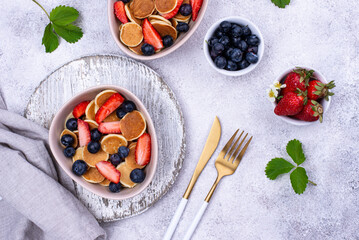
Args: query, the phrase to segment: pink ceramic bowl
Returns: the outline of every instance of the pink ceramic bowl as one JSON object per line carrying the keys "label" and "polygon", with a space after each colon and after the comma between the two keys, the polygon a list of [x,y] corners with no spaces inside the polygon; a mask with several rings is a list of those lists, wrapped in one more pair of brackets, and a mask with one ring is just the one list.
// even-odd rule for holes
{"label": "pink ceramic bowl", "polygon": [[196,30],[200,24],[203,18],[208,4],[208,0],[204,0],[198,16],[195,22],[191,21],[189,24],[190,28],[188,32],[184,33],[181,33],[172,46],[164,49],[159,52],[152,55],[153,56],[148,56],[140,55],[136,54],[130,50],[120,41],[119,36],[119,31],[120,21],[116,17],[114,13],[114,3],[118,0],[108,0],[108,19],[111,33],[116,43],[122,51],[132,58],[140,60],[152,60],[160,58],[167,55],[171,53],[177,49],[185,43],[192,35]]}
{"label": "pink ceramic bowl", "polygon": [[[49,132],[49,140],[51,152],[56,160],[65,172],[76,182],[88,190],[102,197],[110,199],[121,200],[133,197],[141,192],[149,185],[153,178],[156,171],[158,155],[158,148],[156,134],[154,126],[150,116],[143,104],[135,95],[126,89],[112,85],[102,85],[90,88],[75,96],[63,105],[62,107],[57,113],[52,121]],[[92,100],[101,90],[112,89],[118,92],[127,99],[132,101],[136,104],[137,108],[145,117],[147,124],[147,130],[151,137],[152,146],[151,151],[151,160],[145,169],[146,177],[144,181],[133,188],[124,188],[118,193],[111,193],[108,188],[99,184],[93,184],[86,181],[80,176],[75,175],[72,171],[72,159],[64,157],[63,148],[60,144],[60,135],[64,128],[64,122],[69,113],[71,113],[74,107],[79,103],[86,100]]]}

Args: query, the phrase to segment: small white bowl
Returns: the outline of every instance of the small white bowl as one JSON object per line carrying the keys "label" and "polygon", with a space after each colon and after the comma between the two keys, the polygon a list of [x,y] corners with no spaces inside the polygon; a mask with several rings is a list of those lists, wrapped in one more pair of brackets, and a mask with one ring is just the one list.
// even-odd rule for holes
{"label": "small white bowl", "polygon": [[[212,25],[208,30],[205,36],[203,44],[203,48],[205,56],[210,65],[218,72],[225,75],[230,76],[239,76],[244,75],[250,72],[256,68],[256,67],[260,62],[263,56],[264,50],[264,40],[262,35],[257,26],[249,20],[243,17],[235,16],[231,16],[219,20]],[[208,40],[212,37],[222,21],[227,21],[231,23],[234,23],[245,26],[248,26],[253,34],[257,35],[260,40],[260,43],[258,47],[258,62],[254,64],[250,64],[247,68],[240,70],[235,71],[231,71],[223,69],[219,69],[214,63],[214,62],[210,56],[208,44],[207,45]]]}
{"label": "small white bowl", "polygon": [[[305,126],[313,124],[320,121],[317,121],[309,122],[296,119],[286,116],[279,116],[275,114],[275,116],[279,117],[282,120],[288,123],[299,126]],[[320,72],[313,68],[309,67],[299,66],[301,68],[308,70],[314,70],[313,76],[325,84],[328,83],[326,79]],[[325,114],[328,110],[331,102],[331,96],[329,96],[329,102],[324,99],[323,99],[319,102],[323,107],[323,121],[325,121]],[[291,67],[283,72],[283,73],[276,78],[276,82],[277,81],[281,82],[287,75],[295,69],[295,67]],[[273,105],[273,109],[276,107],[277,103],[275,102],[271,105]]]}

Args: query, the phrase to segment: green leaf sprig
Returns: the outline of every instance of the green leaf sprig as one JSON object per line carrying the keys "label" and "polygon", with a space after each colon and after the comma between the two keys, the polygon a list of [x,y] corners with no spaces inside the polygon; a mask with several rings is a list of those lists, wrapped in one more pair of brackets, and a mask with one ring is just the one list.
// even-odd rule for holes
{"label": "green leaf sprig", "polygon": [[290,175],[291,184],[296,194],[302,194],[305,190],[307,186],[308,182],[316,186],[316,184],[308,179],[305,168],[298,166],[306,160],[302,147],[302,143],[298,140],[295,139],[288,142],[286,149],[288,154],[296,164],[296,166],[286,160],[282,158],[274,158],[270,161],[268,163],[265,170],[266,175],[269,179],[274,180],[280,175],[283,174],[288,173],[294,168]]}
{"label": "green leaf sprig", "polygon": [[45,52],[49,53],[53,52],[58,47],[59,43],[58,36],[64,39],[70,43],[74,43],[81,39],[83,35],[82,29],[72,23],[79,17],[79,12],[74,8],[60,5],[55,8],[48,14],[46,10],[35,0],[31,0],[34,2],[45,12],[50,21],[50,23],[45,27],[44,34],[42,39],[42,43],[45,47]]}
{"label": "green leaf sprig", "polygon": [[278,7],[281,8],[285,8],[287,4],[288,5],[290,2],[290,0],[271,0],[273,4],[274,4]]}

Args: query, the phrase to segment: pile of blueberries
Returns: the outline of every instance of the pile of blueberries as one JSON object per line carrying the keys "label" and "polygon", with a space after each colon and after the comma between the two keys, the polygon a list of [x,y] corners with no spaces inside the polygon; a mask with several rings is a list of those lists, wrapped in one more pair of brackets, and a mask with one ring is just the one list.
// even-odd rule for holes
{"label": "pile of blueberries", "polygon": [[222,21],[220,25],[216,30],[214,34],[208,41],[210,55],[216,66],[221,69],[225,69],[230,71],[234,71],[243,69],[247,68],[250,64],[254,64],[258,62],[258,47],[260,43],[260,38],[256,35],[252,34],[251,29],[247,26],[242,26],[235,23],[231,23],[227,21]]}

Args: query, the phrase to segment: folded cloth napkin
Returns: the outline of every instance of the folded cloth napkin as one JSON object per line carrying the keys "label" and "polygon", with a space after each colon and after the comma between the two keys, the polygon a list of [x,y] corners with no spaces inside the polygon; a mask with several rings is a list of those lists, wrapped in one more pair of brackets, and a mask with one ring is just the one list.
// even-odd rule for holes
{"label": "folded cloth napkin", "polygon": [[93,216],[74,195],[74,186],[72,181],[51,158],[48,148],[48,131],[23,117],[7,110],[4,102],[0,94],[0,195],[2,199],[0,203],[0,239],[106,239],[106,234]]}

